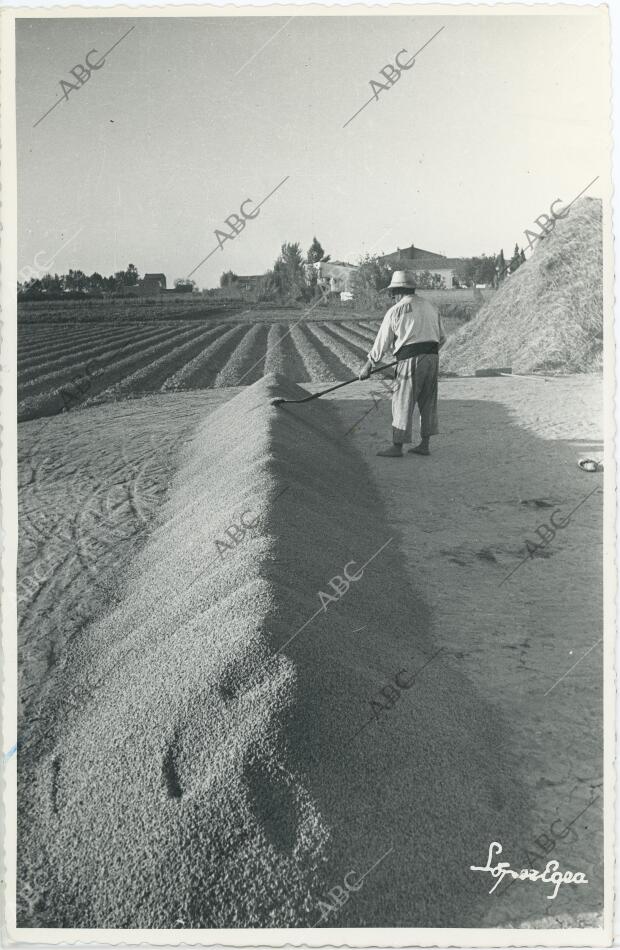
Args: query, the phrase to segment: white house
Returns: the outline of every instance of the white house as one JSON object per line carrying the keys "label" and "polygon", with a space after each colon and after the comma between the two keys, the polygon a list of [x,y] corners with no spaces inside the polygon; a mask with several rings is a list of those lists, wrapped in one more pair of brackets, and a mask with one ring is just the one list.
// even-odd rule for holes
{"label": "white house", "polygon": [[[319,287],[325,292],[345,294],[350,295],[353,289],[352,284],[352,279],[353,275],[357,269],[354,265],[338,262],[333,262],[318,262],[313,265],[317,275],[317,282]],[[345,299],[352,299],[348,295]]]}

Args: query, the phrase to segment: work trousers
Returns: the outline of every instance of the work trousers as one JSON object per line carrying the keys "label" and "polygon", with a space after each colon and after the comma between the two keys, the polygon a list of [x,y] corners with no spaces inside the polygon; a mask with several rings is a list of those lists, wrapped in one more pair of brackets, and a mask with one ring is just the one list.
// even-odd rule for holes
{"label": "work trousers", "polygon": [[410,443],[412,439],[412,425],[414,409],[417,403],[421,422],[421,437],[424,439],[439,433],[437,407],[439,358],[437,354],[421,354],[409,359],[401,361],[396,365],[392,403],[393,443]]}

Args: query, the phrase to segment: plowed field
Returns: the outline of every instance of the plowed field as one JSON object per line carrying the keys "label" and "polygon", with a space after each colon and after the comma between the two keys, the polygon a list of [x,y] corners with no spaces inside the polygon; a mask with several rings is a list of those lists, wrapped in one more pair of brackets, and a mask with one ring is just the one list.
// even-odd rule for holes
{"label": "plowed field", "polygon": [[149,324],[126,324],[92,323],[76,326],[27,325],[19,330],[18,373],[18,417],[20,421],[54,414],[86,405],[154,393],[252,384],[268,372],[279,372],[296,382],[344,380],[354,374],[362,363],[376,333],[379,321],[350,322],[314,320],[310,323],[298,322],[199,324],[195,321]]}

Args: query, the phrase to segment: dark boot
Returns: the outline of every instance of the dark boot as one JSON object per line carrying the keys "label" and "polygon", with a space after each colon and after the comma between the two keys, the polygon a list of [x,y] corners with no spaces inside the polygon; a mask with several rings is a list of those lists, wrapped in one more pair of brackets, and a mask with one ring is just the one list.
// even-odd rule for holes
{"label": "dark boot", "polygon": [[383,457],[402,457],[402,444],[398,443],[395,443],[387,449],[377,452],[377,455]]}
{"label": "dark boot", "polygon": [[420,443],[416,446],[407,451],[412,454],[416,454],[426,456],[430,456],[429,442],[429,438],[422,438]]}

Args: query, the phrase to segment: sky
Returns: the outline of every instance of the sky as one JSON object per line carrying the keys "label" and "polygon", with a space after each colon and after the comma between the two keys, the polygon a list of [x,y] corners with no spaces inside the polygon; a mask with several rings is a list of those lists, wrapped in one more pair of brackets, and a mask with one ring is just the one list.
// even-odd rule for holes
{"label": "sky", "polygon": [[[217,286],[222,271],[256,275],[272,266],[283,241],[299,241],[306,251],[315,234],[331,258],[355,263],[363,253],[381,253],[412,245],[456,257],[511,250],[557,197],[567,204],[599,174],[588,195],[607,195],[609,171],[609,56],[602,7],[584,16],[303,16],[293,16],[263,17],[18,19],[17,25],[18,268],[55,257],[51,270],[79,269],[106,275],[134,263],[140,272],[165,272],[169,284],[192,273],[199,287]],[[86,82],[38,121],[63,94],[59,80],[76,82],[69,71],[88,57],[94,63],[127,33]],[[379,71],[396,58],[405,63],[433,36],[411,67],[346,124],[373,94],[370,81],[385,82]],[[215,232],[231,233],[225,218],[251,210],[269,195],[257,214],[233,240],[218,242]]]}

